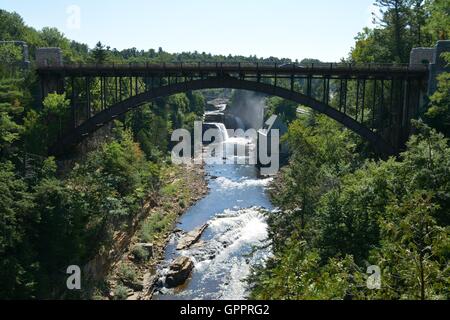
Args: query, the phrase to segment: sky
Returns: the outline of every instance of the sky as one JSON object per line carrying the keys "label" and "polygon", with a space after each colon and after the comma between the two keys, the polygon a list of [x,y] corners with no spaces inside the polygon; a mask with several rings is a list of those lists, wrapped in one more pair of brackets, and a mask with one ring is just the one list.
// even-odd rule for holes
{"label": "sky", "polygon": [[38,29],[48,26],[57,28],[69,38],[87,44],[92,48],[99,41],[113,48],[122,49],[134,47],[145,50],[162,47],[165,51],[172,52],[195,51],[215,54],[254,55],[261,57],[275,56],[294,59],[315,58],[328,62],[339,61],[342,57],[346,57],[354,43],[354,37],[366,26],[371,26],[371,11],[373,11],[373,0],[173,0],[0,0],[0,8],[19,13],[24,19],[26,24]]}

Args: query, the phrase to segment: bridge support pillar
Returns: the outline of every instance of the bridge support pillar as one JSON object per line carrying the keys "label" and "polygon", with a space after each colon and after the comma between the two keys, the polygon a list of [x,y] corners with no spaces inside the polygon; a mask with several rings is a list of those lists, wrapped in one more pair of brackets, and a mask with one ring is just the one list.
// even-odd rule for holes
{"label": "bridge support pillar", "polygon": [[413,69],[418,66],[425,64],[429,64],[429,73],[428,86],[426,91],[426,95],[430,96],[436,91],[437,87],[437,77],[442,73],[446,71],[450,71],[447,63],[442,56],[443,53],[450,52],[450,40],[443,40],[437,42],[436,46],[432,48],[416,48],[412,49],[410,57],[410,67]]}
{"label": "bridge support pillar", "polygon": [[[38,48],[36,51],[36,63],[39,68],[53,67],[62,66],[63,64],[62,53],[60,48]],[[61,94],[65,91],[64,86],[64,79],[63,75],[56,74],[51,76],[41,76],[40,82],[41,92],[41,102],[49,93],[57,93]]]}
{"label": "bridge support pillar", "polygon": [[428,65],[429,71],[429,76],[426,84],[416,80],[408,82],[409,89],[405,98],[404,109],[404,119],[408,122],[404,124],[405,131],[403,136],[407,139],[410,135],[414,133],[410,123],[410,119],[414,119],[421,116],[427,111],[429,102],[428,97],[432,95],[436,91],[438,84],[437,78],[441,73],[450,71],[447,63],[442,56],[443,53],[450,52],[450,40],[445,40],[441,41],[438,41],[435,47],[431,48],[413,48],[410,55],[410,69],[419,68],[424,65]]}
{"label": "bridge support pillar", "polygon": [[428,96],[432,95],[437,89],[437,85],[438,83],[437,78],[441,73],[450,71],[450,67],[448,67],[448,63],[444,59],[442,55],[444,53],[450,53],[450,40],[443,41],[439,41],[434,49],[434,53],[433,60],[430,64],[430,75],[428,89]]}

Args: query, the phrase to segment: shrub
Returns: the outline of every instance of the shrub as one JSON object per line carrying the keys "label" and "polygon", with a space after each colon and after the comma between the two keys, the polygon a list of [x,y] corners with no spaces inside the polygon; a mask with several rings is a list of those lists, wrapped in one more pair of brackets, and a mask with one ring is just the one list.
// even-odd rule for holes
{"label": "shrub", "polygon": [[131,253],[132,253],[136,260],[141,261],[145,261],[148,259],[149,255],[148,251],[144,248],[141,246],[135,245],[137,246],[134,246]]}
{"label": "shrub", "polygon": [[117,300],[126,300],[128,297],[128,289],[124,286],[119,284],[114,290],[114,299]]}
{"label": "shrub", "polygon": [[138,277],[136,269],[132,266],[124,263],[119,266],[118,271],[118,276],[120,280],[123,284],[132,284],[137,283],[138,279]]}

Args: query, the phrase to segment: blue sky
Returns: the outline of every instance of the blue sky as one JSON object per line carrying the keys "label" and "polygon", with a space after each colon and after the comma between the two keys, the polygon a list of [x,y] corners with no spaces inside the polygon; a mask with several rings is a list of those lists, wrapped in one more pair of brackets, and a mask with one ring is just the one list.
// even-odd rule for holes
{"label": "blue sky", "polygon": [[[286,57],[294,59],[318,58],[324,61],[337,61],[348,54],[357,33],[364,27],[370,25],[373,0],[191,0],[19,0],[0,0],[0,8],[19,13],[28,25],[40,29],[45,26],[57,27],[69,38],[85,43],[92,47],[100,40],[105,44],[118,49],[135,47],[139,49],[161,48],[170,52],[192,51],[207,52],[218,54],[233,54]],[[67,12],[68,8],[74,5],[80,8],[79,29],[70,23],[77,20]]]}

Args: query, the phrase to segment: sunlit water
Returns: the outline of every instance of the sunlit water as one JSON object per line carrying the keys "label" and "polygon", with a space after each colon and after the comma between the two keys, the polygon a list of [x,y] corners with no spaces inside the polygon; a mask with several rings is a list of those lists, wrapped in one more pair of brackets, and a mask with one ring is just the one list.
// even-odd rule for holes
{"label": "sunlit water", "polygon": [[[208,222],[208,227],[201,238],[201,243],[187,250],[177,251],[176,247],[179,237],[178,233],[173,235],[166,250],[164,263],[159,267],[160,276],[163,281],[170,262],[179,255],[190,257],[195,265],[191,277],[183,287],[172,289],[163,288],[155,295],[155,299],[194,299],[209,300],[222,299],[237,300],[244,299],[247,295],[246,285],[243,281],[249,274],[251,266],[264,262],[271,253],[268,247],[262,248],[267,238],[267,225],[261,209],[272,210],[272,206],[265,192],[265,188],[270,184],[270,179],[258,178],[257,169],[252,165],[224,164],[206,165],[210,193],[182,216],[178,227],[182,230],[188,232]],[[249,145],[249,141],[241,138],[230,138],[224,134],[227,158],[234,157],[233,152],[237,143]],[[220,129],[224,129],[223,125],[219,125]]]}

